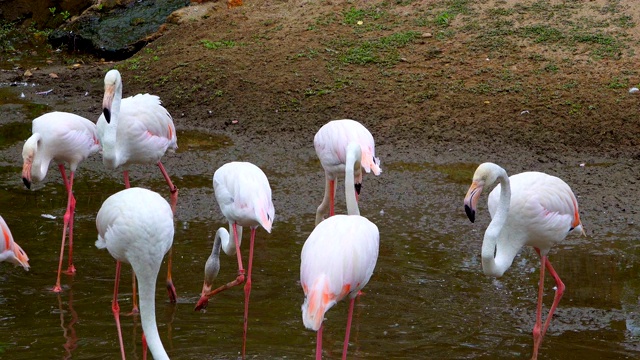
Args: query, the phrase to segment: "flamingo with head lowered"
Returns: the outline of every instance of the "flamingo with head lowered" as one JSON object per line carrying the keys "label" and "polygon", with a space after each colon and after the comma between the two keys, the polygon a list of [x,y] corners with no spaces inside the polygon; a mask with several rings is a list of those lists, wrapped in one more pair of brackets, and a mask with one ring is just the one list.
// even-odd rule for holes
{"label": "flamingo with head lowered", "polygon": [[[56,284],[52,290],[56,292],[61,292],[61,274],[65,243],[68,229],[69,249],[67,274],[72,275],[76,272],[72,259],[73,249],[73,225],[76,201],[73,192],[74,175],[80,162],[99,151],[100,147],[98,139],[96,125],[88,119],[71,113],[61,112],[51,112],[34,119],[32,123],[32,135],[25,141],[22,154],[23,160],[22,181],[29,190],[33,181],[41,181],[45,178],[51,161],[57,162],[67,193],[67,205],[63,220],[63,231]],[[68,179],[65,172],[65,163],[69,163],[70,173]]]}
{"label": "flamingo with head lowered", "polygon": [[[490,276],[499,277],[510,267],[515,257],[523,246],[533,246],[540,257],[540,274],[536,320],[533,330],[534,345],[532,359],[537,359],[539,348],[554,313],[564,292],[565,286],[548,259],[548,254],[552,246],[562,241],[568,234],[576,232],[584,234],[578,210],[577,200],[570,187],[560,178],[539,172],[525,172],[509,177],[504,169],[493,163],[483,163],[475,171],[471,185],[464,200],[465,211],[469,219],[474,223],[478,199],[483,191],[497,181],[500,182],[489,195],[488,205],[492,220],[485,232],[482,247],[482,267],[485,274]],[[544,292],[545,267],[555,280],[557,288],[553,302],[544,324],[542,322],[542,300]]]}
{"label": "flamingo with head lowered", "polygon": [[4,219],[0,215],[0,262],[5,261],[12,263],[17,266],[21,266],[28,271],[30,267],[28,263],[29,259],[27,255],[24,251],[14,240],[10,230]]}
{"label": "flamingo with head lowered", "polygon": [[101,249],[106,248],[116,260],[116,274],[112,307],[117,327],[122,359],[126,358],[124,348],[119,318],[118,291],[121,263],[130,263],[136,275],[140,292],[140,314],[144,336],[143,344],[147,344],[148,348],[156,360],[169,358],[163,346],[156,326],[155,307],[155,293],[157,276],[164,256],[172,246],[174,233],[173,212],[167,201],[158,194],[146,189],[134,187],[120,191],[106,199],[97,214],[96,223],[98,234],[97,247]]}
{"label": "flamingo with head lowered", "polygon": [[[210,297],[222,291],[245,282],[245,271],[243,267],[240,249],[242,234],[242,227],[250,227],[251,231],[248,265],[244,289],[245,299],[242,358],[245,359],[248,321],[249,300],[251,289],[251,278],[255,236],[257,228],[261,226],[270,234],[274,219],[275,212],[272,200],[272,192],[267,177],[260,168],[250,162],[230,162],[222,166],[214,173],[213,182],[215,196],[222,213],[229,222],[229,231],[223,228],[217,230],[212,252],[205,264],[205,276],[201,296],[194,310],[199,310],[206,307]],[[237,255],[238,269],[238,276],[234,280],[211,291],[212,285],[220,268],[219,257],[221,246],[227,255]],[[233,235],[233,241],[230,241],[230,231]]]}
{"label": "flamingo with head lowered", "polygon": [[[104,77],[105,91],[103,101],[103,112],[97,122],[98,135],[102,146],[103,163],[108,169],[114,170],[122,165],[124,178],[125,188],[130,188],[128,169],[135,164],[156,164],[160,170],[170,189],[172,210],[175,214],[177,204],[178,190],[171,180],[161,161],[162,156],[168,151],[174,151],[177,147],[177,140],[175,127],[171,116],[162,105],[158,96],[147,94],[140,94],[122,99],[122,79],[118,70],[110,70]],[[177,302],[177,297],[171,274],[172,262],[172,253],[170,252],[168,261],[167,282],[167,288],[171,303]],[[134,313],[137,310],[134,299]],[[134,298],[135,300],[135,284],[134,286]]]}
{"label": "flamingo with head lowered", "polygon": [[[316,212],[316,225],[320,223],[324,218],[335,214],[335,196],[337,179],[345,174],[347,149],[350,143],[358,143],[361,148],[361,156],[360,163],[363,169],[368,173],[372,171],[375,175],[381,175],[380,160],[375,157],[375,143],[372,135],[361,123],[350,119],[330,121],[319,129],[314,138],[314,146],[318,157],[325,172],[325,191],[323,199]],[[360,171],[355,183],[356,201],[362,185],[362,172]]]}
{"label": "flamingo with head lowered", "polygon": [[345,195],[347,203],[348,215],[334,215],[320,222],[314,229],[306,241],[301,252],[300,280],[305,296],[302,311],[303,322],[306,328],[317,331],[316,359],[322,359],[322,338],[323,322],[326,312],[339,301],[348,297],[350,302],[342,359],[346,359],[355,299],[371,278],[377,261],[379,246],[379,232],[377,226],[364,217],[360,216],[356,198],[354,179],[361,177],[361,148],[359,143],[351,143],[346,147],[345,172]]}

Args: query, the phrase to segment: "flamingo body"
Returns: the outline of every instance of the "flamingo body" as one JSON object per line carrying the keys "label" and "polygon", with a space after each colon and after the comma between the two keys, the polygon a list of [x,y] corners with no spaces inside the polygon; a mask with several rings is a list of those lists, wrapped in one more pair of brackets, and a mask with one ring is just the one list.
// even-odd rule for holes
{"label": "flamingo body", "polygon": [[[267,177],[261,169],[255,165],[247,162],[230,162],[217,169],[213,177],[213,185],[216,199],[222,213],[229,222],[229,231],[223,228],[217,230],[212,251],[205,265],[205,275],[201,297],[194,310],[199,310],[206,307],[211,296],[244,282],[245,301],[242,358],[245,359],[249,302],[252,282],[251,278],[254,243],[257,227],[262,226],[269,234],[272,228],[275,212],[271,197],[272,193]],[[211,290],[213,282],[217,276],[220,268],[219,257],[221,247],[229,255],[236,255],[238,264],[238,275],[235,280]],[[251,231],[248,265],[245,283],[245,274],[240,251],[242,232],[244,226],[250,227]],[[233,241],[230,240],[230,232],[233,236]]]}
{"label": "flamingo body", "polygon": [[30,267],[28,263],[29,259],[27,255],[24,251],[14,240],[10,230],[4,219],[0,215],[0,262],[5,261],[9,262],[17,266],[21,266],[28,271]]}
{"label": "flamingo body", "polygon": [[305,327],[318,332],[326,312],[339,301],[346,297],[355,298],[360,290],[367,284],[373,273],[377,261],[379,244],[379,232],[377,226],[364,217],[357,215],[335,215],[325,220],[316,226],[304,244],[301,255],[300,278],[305,297],[302,307],[302,316]]}
{"label": "flamingo body", "polygon": [[25,143],[23,147],[23,181],[28,189],[33,181],[38,182],[45,178],[52,160],[60,164],[68,163],[71,171],[75,172],[81,162],[100,150],[96,126],[92,121],[72,113],[60,112],[50,112],[32,120],[32,135]]}
{"label": "flamingo body", "polygon": [[[100,150],[100,144],[98,140],[96,125],[88,119],[71,113],[61,112],[51,112],[32,120],[32,135],[24,143],[22,155],[24,160],[22,174],[23,183],[29,190],[33,181],[42,181],[46,176],[51,160],[57,162],[67,193],[67,207],[63,219],[63,230],[56,284],[51,291],[61,292],[61,276],[65,244],[68,229],[69,248],[68,253],[68,269],[66,273],[72,275],[76,270],[72,262],[73,239],[73,226],[76,200],[73,194],[73,184],[75,172],[79,163]],[[66,175],[64,162],[69,164],[70,172],[69,179]]]}
{"label": "flamingo body", "polygon": [[[161,161],[162,156],[168,151],[175,151],[177,147],[177,139],[175,127],[172,118],[168,112],[161,104],[159,97],[147,94],[139,94],[122,100],[122,79],[118,70],[110,70],[104,77],[105,89],[103,101],[103,112],[97,122],[97,130],[102,146],[103,163],[108,169],[113,170],[121,166],[124,168],[124,174],[125,189],[130,187],[128,172],[129,167],[134,164],[154,164],[158,166],[170,190],[171,209],[175,214],[177,203],[178,189],[172,182]],[[171,303],[177,302],[177,294],[173,284],[171,272],[172,264],[172,255],[170,252],[168,261],[167,278],[167,288]],[[135,300],[135,283],[134,286],[134,312],[137,311]]]}
{"label": "flamingo body", "polygon": [[164,256],[171,248],[174,234],[173,215],[172,209],[165,199],[155,192],[145,189],[135,187],[123,190],[107,198],[101,207],[96,218],[96,224],[98,232],[98,239],[95,245],[101,249],[106,248],[111,255],[118,261],[118,270],[120,262],[129,263],[135,272],[138,282],[140,297],[140,314],[146,341],[154,359],[169,359],[162,345],[156,325],[155,314],[155,292],[157,276]]}
{"label": "flamingo body", "polygon": [[[318,157],[325,172],[325,192],[323,200],[316,213],[316,225],[327,215],[332,216],[334,212],[334,202],[336,182],[338,178],[345,176],[345,169],[347,161],[347,149],[350,143],[354,143],[360,146],[361,158],[359,162],[361,166],[367,173],[372,172],[376,175],[381,175],[380,160],[375,157],[375,143],[372,135],[361,123],[350,119],[344,119],[330,121],[319,129],[314,138],[314,146]],[[362,181],[362,172],[358,171],[358,177],[355,181],[359,194]]]}
{"label": "flamingo body", "polygon": [[[539,347],[551,321],[554,312],[564,292],[565,286],[548,259],[547,255],[552,246],[562,241],[569,233],[578,232],[584,233],[579,214],[577,200],[570,187],[562,180],[557,177],[538,172],[525,172],[509,177],[504,169],[494,163],[484,163],[479,166],[474,174],[472,183],[465,198],[465,211],[470,220],[474,222],[478,199],[484,188],[490,186],[498,180],[500,184],[489,194],[488,205],[492,220],[485,232],[482,248],[482,267],[486,275],[500,277],[511,265],[515,257],[523,246],[533,246],[540,256],[541,261],[536,320],[533,331],[534,345],[532,359],[537,359]],[[547,318],[542,325],[542,304],[545,267],[556,282],[556,293]]]}
{"label": "flamingo body", "polygon": [[127,167],[134,164],[156,164],[167,151],[174,152],[177,148],[177,139],[175,127],[172,118],[168,112],[162,105],[158,96],[147,94],[137,94],[137,95],[121,99],[120,110],[117,114],[111,112],[110,117],[117,117],[118,121],[115,127],[115,138],[109,138],[107,129],[114,125],[107,122],[104,112],[97,121],[98,135],[103,144],[103,161],[106,167],[112,170],[121,166]]}

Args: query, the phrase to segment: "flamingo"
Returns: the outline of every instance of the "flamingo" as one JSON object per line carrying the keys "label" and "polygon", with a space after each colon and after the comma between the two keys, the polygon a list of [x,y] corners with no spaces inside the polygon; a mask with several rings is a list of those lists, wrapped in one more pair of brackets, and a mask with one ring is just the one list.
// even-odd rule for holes
{"label": "flamingo", "polygon": [[[51,112],[32,120],[32,135],[24,143],[22,155],[24,160],[22,174],[22,179],[25,186],[30,190],[32,181],[42,181],[46,176],[50,162],[53,160],[57,162],[68,196],[66,211],[63,220],[63,230],[57,278],[56,283],[52,291],[57,293],[61,291],[61,276],[67,227],[69,232],[68,269],[64,272],[72,276],[76,271],[72,261],[73,239],[73,226],[76,201],[72,191],[75,172],[79,163],[100,150],[100,146],[97,135],[96,125],[91,121],[83,117],[71,113],[61,112]],[[64,163],[69,163],[70,177],[66,176]]]}
{"label": "flamingo", "polygon": [[7,261],[17,266],[21,265],[27,272],[30,267],[28,261],[29,259],[27,255],[24,251],[14,240],[10,230],[4,219],[0,215],[0,228],[1,232],[0,239],[0,262]]}
{"label": "flamingo", "polygon": [[[355,120],[344,119],[330,121],[319,129],[314,138],[314,146],[318,157],[325,172],[325,191],[323,199],[316,212],[316,225],[320,223],[326,215],[332,216],[335,214],[334,205],[337,178],[345,174],[346,150],[349,144],[353,142],[361,146],[362,158],[360,162],[367,173],[372,171],[376,175],[381,175],[380,160],[375,157],[375,143],[372,135],[364,126]],[[356,201],[361,189],[362,177],[361,171],[359,177],[355,183],[357,195]]]}
{"label": "flamingo", "polygon": [[140,296],[140,314],[144,337],[143,344],[146,343],[155,360],[169,358],[163,346],[156,326],[155,309],[155,293],[157,276],[164,256],[172,246],[174,233],[173,212],[167,201],[155,192],[141,188],[133,187],[119,192],[106,199],[102,205],[96,217],[96,224],[98,232],[98,239],[95,245],[100,249],[106,248],[111,255],[116,259],[116,273],[112,308],[117,326],[122,358],[125,358],[123,342],[119,319],[118,290],[120,270],[122,262],[131,264],[138,280]]}
{"label": "flamingo", "polygon": [[[245,282],[245,275],[240,250],[242,234],[242,227],[248,226],[251,230],[249,255],[246,282],[244,287],[245,299],[242,358],[245,359],[249,301],[251,286],[251,279],[254,243],[256,230],[260,225],[270,234],[275,214],[271,193],[271,189],[267,177],[260,168],[250,162],[230,162],[217,169],[213,177],[213,185],[216,199],[220,207],[222,213],[229,222],[229,231],[224,228],[218,229],[211,254],[205,265],[205,276],[201,296],[194,310],[206,308],[210,297],[224,290]],[[212,284],[219,271],[219,255],[221,246],[227,255],[237,255],[238,267],[238,276],[234,280],[211,291]],[[229,232],[233,233],[234,241],[229,240]]]}
{"label": "flamingo", "polygon": [[[167,150],[173,152],[177,147],[177,140],[175,127],[171,116],[162,105],[158,96],[147,94],[139,94],[122,100],[122,81],[120,73],[115,69],[110,71],[104,76],[105,92],[103,100],[103,112],[97,122],[97,132],[103,148],[103,163],[111,171],[122,165],[123,169],[125,188],[130,188],[128,169],[132,164],[156,164],[159,168],[169,187],[171,195],[171,208],[175,215],[178,193],[178,189],[172,182],[160,159]],[[170,252],[168,261],[167,282],[167,288],[171,302],[176,303],[177,295],[171,276],[172,253]],[[135,282],[134,285],[134,312],[137,311],[135,299]]]}
{"label": "flamingo", "polygon": [[[577,200],[570,187],[560,178],[539,172],[525,172],[509,177],[504,169],[494,163],[483,163],[475,170],[472,183],[464,199],[465,211],[470,221],[474,223],[477,203],[483,189],[498,181],[499,183],[488,196],[488,205],[492,220],[485,232],[482,248],[482,269],[487,276],[501,277],[511,265],[515,257],[522,247],[526,245],[533,246],[540,257],[540,276],[538,294],[536,322],[533,329],[534,346],[532,360],[537,359],[540,345],[564,291],[565,286],[549,261],[547,255],[552,246],[562,241],[569,233],[580,232],[585,235],[579,215]],[[557,288],[552,305],[545,321],[542,326],[542,300],[544,289],[545,267],[555,280]]]}
{"label": "flamingo", "polygon": [[301,254],[300,278],[305,297],[302,307],[302,316],[305,327],[317,331],[316,360],[322,359],[322,340],[323,320],[326,312],[340,300],[349,297],[350,301],[342,358],[346,359],[355,299],[371,278],[377,261],[379,246],[379,232],[377,226],[364,217],[360,216],[356,198],[354,179],[361,175],[361,146],[352,142],[347,148],[345,175],[345,195],[347,203],[348,215],[333,215],[317,225],[304,244]]}

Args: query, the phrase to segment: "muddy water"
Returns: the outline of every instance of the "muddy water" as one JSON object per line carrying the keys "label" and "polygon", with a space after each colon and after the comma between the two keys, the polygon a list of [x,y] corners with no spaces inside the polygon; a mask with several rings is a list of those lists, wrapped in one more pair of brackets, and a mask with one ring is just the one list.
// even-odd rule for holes
{"label": "muddy water", "polygon": [[[384,172],[380,177],[366,176],[361,201],[362,214],[378,225],[381,233],[380,253],[375,273],[356,306],[348,358],[519,359],[530,357],[539,259],[529,248],[522,252],[504,277],[495,281],[482,275],[479,258],[482,234],[489,220],[485,206],[480,210],[476,224],[469,223],[460,205],[475,165],[462,162],[435,165],[392,153],[390,147],[380,146]],[[237,287],[218,295],[204,312],[193,311],[202,283],[203,268],[217,228],[226,224],[212,196],[211,177],[216,168],[230,160],[250,160],[265,170],[274,191],[276,219],[271,235],[259,229],[257,237],[247,350],[249,358],[313,358],[316,334],[303,328],[301,318],[302,291],[299,285],[299,253],[313,227],[314,211],[322,196],[323,175],[311,145],[293,152],[235,138],[228,134],[209,134],[202,129],[179,130],[179,152],[167,156],[165,163],[180,190],[174,247],[174,280],[180,300],[172,306],[163,288],[165,268],[161,270],[157,292],[158,329],[172,359],[235,359],[241,351],[243,291]],[[3,113],[24,114],[0,125],[0,194],[1,212],[16,239],[29,254],[32,268],[29,272],[0,263],[0,355],[12,359],[56,358],[111,359],[119,357],[117,336],[110,308],[115,263],[108,253],[95,248],[96,232],[94,218],[103,200],[123,188],[119,173],[111,174],[103,169],[98,155],[81,165],[74,188],[77,201],[74,255],[77,275],[63,277],[63,293],[49,292],[55,281],[66,196],[58,170],[52,166],[46,180],[27,191],[21,183],[21,148],[34,114],[27,103],[6,95],[2,104]],[[543,344],[541,359],[631,359],[640,357],[640,264],[635,228],[625,232],[602,226],[587,238],[572,236],[552,251],[550,258],[568,288]],[[340,303],[326,315],[324,344],[325,358],[340,358],[346,320],[346,304]],[[141,328],[138,317],[125,316],[122,321],[127,357],[141,359]],[[156,168],[134,168],[131,183],[158,191],[168,199],[168,190]],[[130,273],[126,270],[122,278],[120,303],[124,313],[131,308]],[[235,258],[224,257],[219,278],[227,282],[236,276]],[[546,282],[545,304],[550,305],[553,293],[551,281]],[[338,196],[338,211],[344,211],[344,200]]]}

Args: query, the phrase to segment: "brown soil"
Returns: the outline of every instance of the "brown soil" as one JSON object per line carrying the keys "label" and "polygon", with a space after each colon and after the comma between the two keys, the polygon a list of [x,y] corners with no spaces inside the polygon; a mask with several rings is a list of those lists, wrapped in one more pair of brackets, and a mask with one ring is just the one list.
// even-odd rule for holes
{"label": "brown soil", "polygon": [[[222,3],[195,4],[172,17],[160,37],[133,58],[119,63],[86,62],[77,70],[67,65],[35,70],[31,81],[38,83],[38,90],[57,89],[50,96],[62,98],[71,111],[96,119],[100,111],[102,79],[106,70],[117,66],[123,74],[125,96],[143,92],[158,94],[174,117],[177,127],[228,133],[251,142],[310,148],[313,136],[319,127],[331,119],[350,118],[361,121],[374,135],[382,162],[459,163],[497,162],[513,173],[530,169],[550,172],[565,178],[580,196],[583,211],[595,215],[616,210],[615,222],[621,229],[635,223],[638,214],[632,200],[637,198],[640,123],[637,94],[629,94],[629,88],[640,82],[637,66],[640,52],[638,26],[618,26],[612,21],[592,31],[622,39],[617,49],[601,48],[602,42],[563,42],[506,32],[497,36],[493,30],[518,29],[542,23],[571,34],[572,29],[588,27],[607,19],[640,18],[635,1],[596,1],[559,8],[565,1],[538,2],[549,9],[533,9],[529,1],[402,1],[372,1],[246,0],[243,6],[229,9]],[[390,45],[374,53],[375,60],[362,64],[344,58],[355,49],[366,50],[366,45],[410,30],[417,33],[407,45]],[[448,26],[433,20],[443,13],[453,14]],[[24,69],[2,74],[21,81]],[[506,9],[504,17],[491,9]],[[509,27],[500,26],[500,20],[509,21]],[[363,10],[352,22],[356,10]],[[54,71],[58,79],[47,76]]]}

